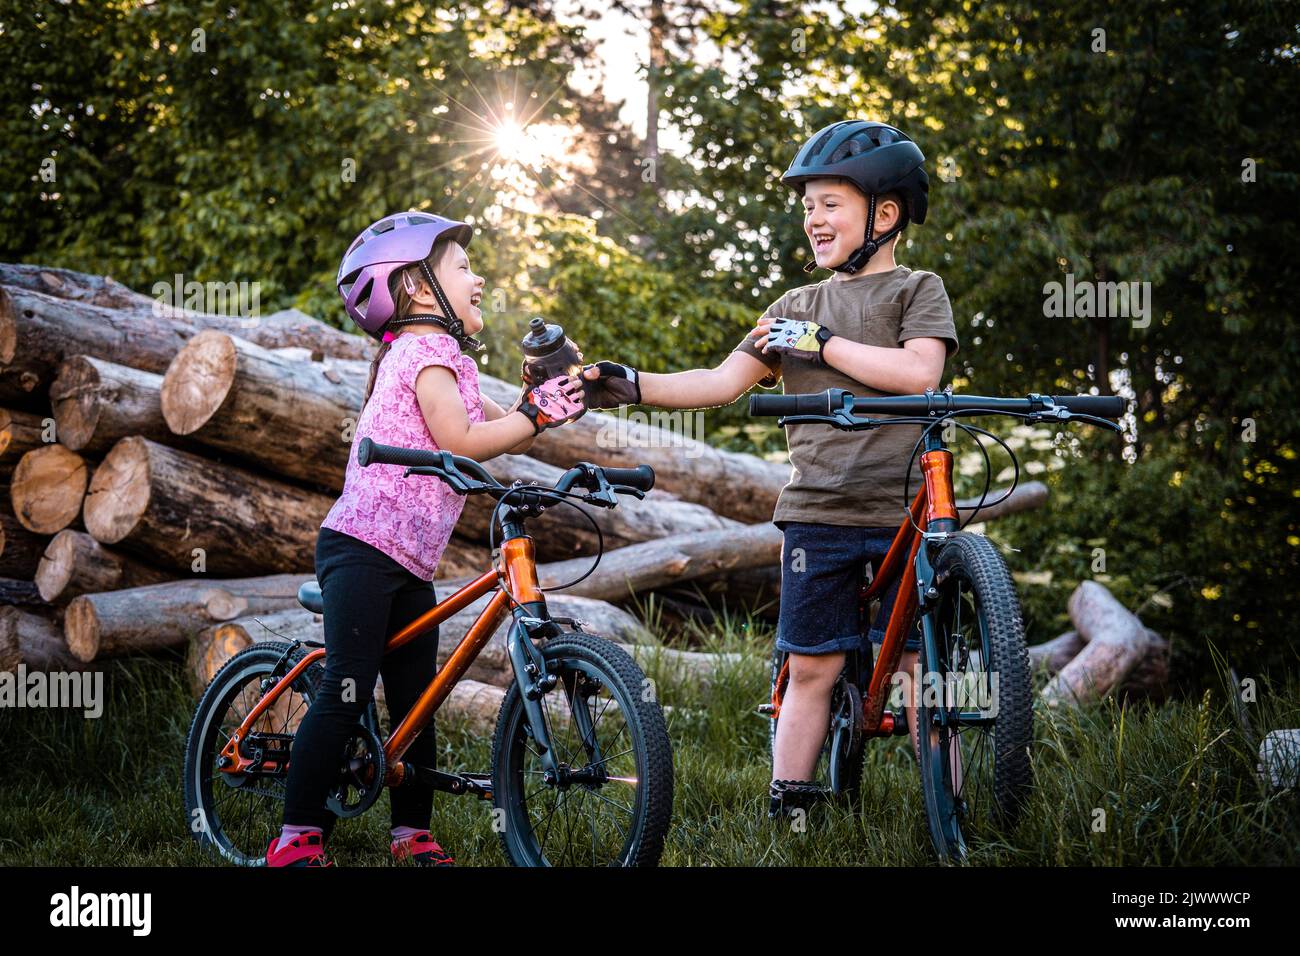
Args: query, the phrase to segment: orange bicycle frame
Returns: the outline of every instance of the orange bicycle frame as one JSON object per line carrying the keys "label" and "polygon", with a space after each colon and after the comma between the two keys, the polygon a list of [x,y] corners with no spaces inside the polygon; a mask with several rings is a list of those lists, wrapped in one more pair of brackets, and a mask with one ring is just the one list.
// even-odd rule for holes
{"label": "orange bicycle frame", "polygon": [[[508,588],[496,592],[399,725],[395,727],[384,744],[387,786],[397,786],[402,782],[404,771],[401,757],[428,723],[496,631],[507,611],[511,593],[520,604],[544,601],[537,579],[533,540],[525,535],[506,540],[502,543],[500,565],[469,582],[443,601],[393,634],[385,644],[385,654],[402,647],[500,586],[500,578],[504,576]],[[245,717],[222,751],[228,763],[220,769],[227,773],[240,773],[254,762],[240,753],[240,742],[246,739],[258,719],[293,683],[302,672],[326,655],[325,648],[316,648],[306,655],[265,694]]]}

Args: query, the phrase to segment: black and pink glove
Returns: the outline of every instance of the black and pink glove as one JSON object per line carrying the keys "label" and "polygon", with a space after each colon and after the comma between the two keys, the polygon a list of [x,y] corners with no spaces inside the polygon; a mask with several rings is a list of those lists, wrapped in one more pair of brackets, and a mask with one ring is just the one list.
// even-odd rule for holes
{"label": "black and pink glove", "polygon": [[535,435],[546,429],[560,426],[576,419],[585,413],[582,384],[574,376],[563,375],[552,378],[524,393],[518,409],[532,421]]}

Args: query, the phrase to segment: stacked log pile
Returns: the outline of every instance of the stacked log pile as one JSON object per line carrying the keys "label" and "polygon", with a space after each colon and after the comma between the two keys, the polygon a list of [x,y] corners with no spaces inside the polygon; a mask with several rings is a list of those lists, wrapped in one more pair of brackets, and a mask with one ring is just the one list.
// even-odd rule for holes
{"label": "stacked log pile", "polygon": [[[174,648],[186,649],[196,689],[232,654],[256,640],[322,636],[320,618],[297,604],[297,587],[312,578],[317,531],[342,485],[374,346],[293,310],[253,319],[167,309],[107,278],[30,265],[0,264],[0,668],[89,668],[111,656]],[[551,599],[558,615],[573,616],[630,647],[654,641],[621,604],[653,590],[664,595],[689,585],[747,593],[757,584],[779,585],[780,534],[769,519],[789,466],[715,448],[666,430],[591,411],[575,424],[540,435],[529,455],[498,457],[486,466],[504,484],[518,479],[548,485],[578,460],[620,466],[651,464],[657,485],[642,502],[626,496],[617,510],[589,509],[607,549],[596,573]],[[544,587],[571,581],[587,569],[598,544],[592,525],[562,506],[531,522]],[[493,501],[471,495],[437,575],[441,595],[490,566],[488,531]],[[509,678],[498,633],[457,695],[470,715],[485,713]],[[1029,482],[999,512],[1036,507],[1047,498],[1044,485]],[[482,374],[482,391],[505,407],[514,402],[518,387]],[[445,656],[477,610],[471,607],[443,627]],[[683,656],[674,670],[707,675],[711,665]]]}

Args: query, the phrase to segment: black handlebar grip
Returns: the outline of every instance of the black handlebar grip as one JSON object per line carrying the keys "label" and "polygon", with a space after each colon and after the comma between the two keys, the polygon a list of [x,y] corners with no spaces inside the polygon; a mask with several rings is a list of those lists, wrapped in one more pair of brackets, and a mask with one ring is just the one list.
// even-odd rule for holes
{"label": "black handlebar grip", "polygon": [[365,437],[358,443],[357,459],[360,466],[365,467],[377,463],[410,466],[436,466],[442,463],[441,453],[424,449],[413,449],[376,443],[369,437]]}
{"label": "black handlebar grip", "polygon": [[831,411],[828,392],[785,395],[751,395],[749,402],[749,416],[754,417],[773,417],[803,415],[831,415]]}
{"label": "black handlebar grip", "polygon": [[1117,419],[1124,414],[1127,402],[1124,398],[1117,396],[1064,395],[1060,396],[1052,396],[1054,402],[1072,412],[1110,419]]}
{"label": "black handlebar grip", "polygon": [[634,468],[605,467],[601,469],[606,479],[611,485],[620,486],[628,486],[647,493],[655,486],[655,473],[651,466],[642,464]]}

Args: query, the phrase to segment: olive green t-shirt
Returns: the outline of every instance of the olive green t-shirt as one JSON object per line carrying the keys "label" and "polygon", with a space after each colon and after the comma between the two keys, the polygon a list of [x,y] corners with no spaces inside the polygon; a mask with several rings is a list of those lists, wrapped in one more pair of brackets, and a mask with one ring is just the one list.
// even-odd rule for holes
{"label": "olive green t-shirt", "polygon": [[[920,425],[889,425],[863,432],[844,432],[823,424],[800,424],[786,427],[793,475],[781,492],[772,519],[864,527],[898,525],[904,518],[903,494],[909,455],[922,430]],[[959,348],[950,302],[939,275],[899,266],[890,271],[841,280],[831,279],[788,291],[768,307],[763,316],[810,320],[830,329],[832,333],[867,345],[901,349],[904,341],[922,336],[944,339],[949,359]],[[760,359],[773,371],[759,384],[772,388],[783,378],[785,394],[821,392],[834,387],[845,388],[858,397],[886,395],[827,365],[761,352],[748,335],[735,349]],[[909,494],[914,495],[922,478],[918,463],[913,465]]]}

